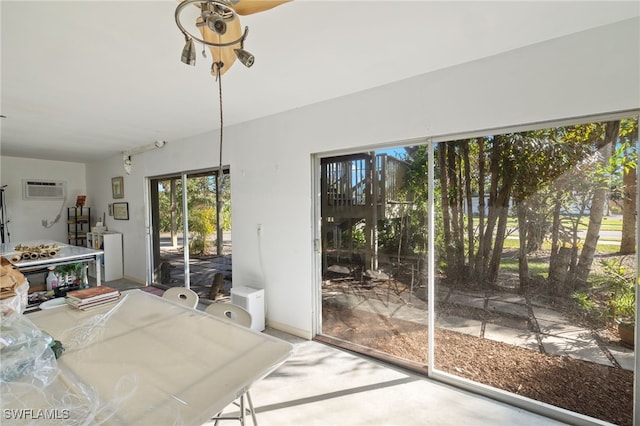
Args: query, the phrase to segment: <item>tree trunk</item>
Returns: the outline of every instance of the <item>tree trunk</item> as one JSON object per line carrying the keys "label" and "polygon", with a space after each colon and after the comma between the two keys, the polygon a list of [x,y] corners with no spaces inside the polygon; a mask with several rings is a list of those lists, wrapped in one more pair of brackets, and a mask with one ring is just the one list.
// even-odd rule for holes
{"label": "tree trunk", "polygon": [[451,214],[452,237],[453,251],[453,256],[448,266],[452,267],[456,277],[460,277],[461,269],[461,265],[460,258],[464,259],[464,247],[461,243],[462,230],[460,227],[459,217],[460,213],[459,209],[460,187],[457,175],[457,156],[454,142],[449,142],[447,156],[447,173],[449,181],[449,189],[448,203]]}
{"label": "tree trunk", "polygon": [[527,253],[528,253],[527,246],[527,209],[524,201],[520,201],[517,205],[518,226],[519,240],[519,255],[518,259],[519,267],[519,285],[521,289],[527,287],[529,282],[529,275]]}
{"label": "tree trunk", "polygon": [[488,280],[491,284],[495,284],[497,280],[504,245],[504,241],[506,234],[506,228],[509,210],[509,202],[511,198],[512,184],[512,175],[506,172],[503,181],[503,186],[498,194],[497,205],[498,221],[496,229],[496,237],[494,242],[494,246],[488,270],[489,274]]}
{"label": "tree trunk", "polygon": [[567,247],[560,247],[558,253],[554,256],[555,260],[549,270],[549,281],[556,294],[561,295],[567,294],[567,277],[569,264],[571,260],[571,249]]}
{"label": "tree trunk", "polygon": [[[599,186],[594,192],[590,208],[589,223],[582,251],[576,269],[575,284],[580,285],[586,283],[594,258],[606,201],[608,189],[605,184],[599,182]],[[618,137],[620,121],[607,122],[605,126],[605,135],[603,143],[600,149],[602,158],[600,162],[604,168],[608,165],[611,155],[611,149]]]}
{"label": "tree trunk", "polygon": [[620,254],[631,254],[635,253],[636,247],[636,221],[637,213],[636,208],[637,204],[637,172],[635,168],[625,168],[623,179],[623,200],[622,237],[620,247]]}
{"label": "tree trunk", "polygon": [[478,230],[478,247],[475,262],[475,270],[476,276],[481,280],[485,273],[483,267],[482,255],[484,252],[484,237],[485,215],[485,202],[484,179],[485,168],[484,149],[484,138],[479,138],[478,141],[478,208],[478,217],[479,221]]}
{"label": "tree trunk", "polygon": [[474,237],[473,220],[473,208],[471,184],[471,179],[472,179],[470,167],[469,148],[468,142],[462,145],[462,159],[464,166],[465,193],[466,199],[467,221],[468,258],[469,271],[473,270],[472,268],[473,262],[473,258],[475,251]]}
{"label": "tree trunk", "polygon": [[481,258],[483,275],[478,278],[484,282],[487,282],[487,274],[489,274],[489,266],[491,250],[493,238],[493,232],[499,217],[498,194],[499,179],[500,159],[500,148],[499,137],[495,137],[491,150],[490,169],[490,188],[487,221],[487,225],[484,234],[484,239],[482,247]]}
{"label": "tree trunk", "polygon": [[560,219],[561,203],[560,199],[560,195],[556,193],[554,201],[553,217],[552,221],[551,240],[551,248],[549,270],[549,276],[554,268],[556,259],[559,249],[559,241]]}
{"label": "tree trunk", "polygon": [[442,142],[438,144],[438,163],[440,171],[441,198],[442,206],[443,230],[444,242],[446,254],[447,267],[450,268],[453,264],[453,247],[451,243],[451,224],[449,212],[449,194],[448,187],[446,158],[447,144]]}
{"label": "tree trunk", "polygon": [[[223,211],[224,203],[222,199],[222,190],[223,170],[219,169],[216,175],[216,190],[215,194],[216,200],[216,247],[218,256],[223,256]],[[206,244],[203,244],[203,251],[206,246]]]}

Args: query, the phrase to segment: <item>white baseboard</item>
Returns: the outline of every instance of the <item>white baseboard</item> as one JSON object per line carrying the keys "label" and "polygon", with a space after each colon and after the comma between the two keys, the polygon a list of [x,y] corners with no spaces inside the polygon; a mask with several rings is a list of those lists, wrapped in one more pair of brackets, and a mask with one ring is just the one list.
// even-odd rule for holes
{"label": "white baseboard", "polygon": [[267,326],[274,329],[296,336],[307,340],[311,340],[313,336],[309,330],[304,330],[281,323],[267,319]]}
{"label": "white baseboard", "polygon": [[129,276],[125,276],[127,275],[123,276],[123,279],[137,283],[141,285],[145,286],[147,285],[146,280],[140,280],[136,278]]}

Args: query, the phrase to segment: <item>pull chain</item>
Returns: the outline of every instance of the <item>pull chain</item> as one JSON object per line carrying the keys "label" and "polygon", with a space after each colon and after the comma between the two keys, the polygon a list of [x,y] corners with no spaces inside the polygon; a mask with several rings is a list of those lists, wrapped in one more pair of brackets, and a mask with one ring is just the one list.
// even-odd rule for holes
{"label": "pull chain", "polygon": [[220,127],[219,150],[219,173],[223,172],[222,171],[222,161],[223,139],[223,105],[222,94],[221,69],[224,65],[222,62],[213,62],[213,68],[215,69],[216,79],[218,83],[219,100],[220,122]]}

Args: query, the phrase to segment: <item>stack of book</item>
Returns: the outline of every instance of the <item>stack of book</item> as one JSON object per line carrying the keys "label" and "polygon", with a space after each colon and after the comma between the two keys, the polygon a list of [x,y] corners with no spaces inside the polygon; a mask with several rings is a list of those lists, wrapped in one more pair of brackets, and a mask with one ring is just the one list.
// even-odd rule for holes
{"label": "stack of book", "polygon": [[66,294],[66,303],[81,310],[87,310],[98,307],[106,303],[112,302],[118,299],[121,293],[116,289],[106,286],[98,286],[79,290],[71,291]]}

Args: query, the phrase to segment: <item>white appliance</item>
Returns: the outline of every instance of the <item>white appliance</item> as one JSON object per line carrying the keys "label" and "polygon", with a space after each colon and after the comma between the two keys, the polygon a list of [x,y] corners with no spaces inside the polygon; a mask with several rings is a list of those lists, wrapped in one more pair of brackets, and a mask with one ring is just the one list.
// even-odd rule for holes
{"label": "white appliance", "polygon": [[231,303],[241,307],[248,311],[252,317],[251,329],[257,331],[263,331],[265,328],[265,310],[264,289],[258,289],[250,287],[240,286],[233,286],[230,291],[231,295]]}
{"label": "white appliance", "polygon": [[38,180],[23,179],[23,199],[64,199],[66,192],[66,181]]}

